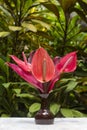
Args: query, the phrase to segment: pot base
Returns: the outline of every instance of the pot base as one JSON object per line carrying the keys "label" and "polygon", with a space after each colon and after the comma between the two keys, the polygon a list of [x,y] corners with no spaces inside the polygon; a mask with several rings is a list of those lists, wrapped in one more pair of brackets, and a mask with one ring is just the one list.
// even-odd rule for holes
{"label": "pot base", "polygon": [[38,124],[39,124],[42,125],[40,124],[45,125],[50,125],[54,123],[54,119],[35,119],[35,123]]}
{"label": "pot base", "polygon": [[53,124],[54,122],[54,117],[52,113],[47,109],[42,109],[40,110],[39,110],[35,116],[35,123],[38,124],[45,124],[43,125],[48,124]]}

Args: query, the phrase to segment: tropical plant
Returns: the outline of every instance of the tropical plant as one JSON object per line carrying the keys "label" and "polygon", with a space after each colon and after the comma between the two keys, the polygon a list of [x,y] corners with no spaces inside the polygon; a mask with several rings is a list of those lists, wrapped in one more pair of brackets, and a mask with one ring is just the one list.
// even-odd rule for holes
{"label": "tropical plant", "polygon": [[[38,93],[45,93],[45,94],[49,93],[51,93],[49,92],[53,90],[54,87],[54,89],[53,93],[55,90],[54,85],[55,87],[55,82],[60,79],[60,76],[61,74],[67,72],[65,73],[73,72],[76,68],[76,62],[77,58],[76,56],[76,52],[72,52],[68,54],[59,60],[56,56],[52,62],[52,60],[49,56],[45,49],[41,47],[40,48],[36,50],[37,51],[31,53],[29,58],[28,63],[25,56],[23,52],[23,55],[24,61],[21,60],[16,57],[17,56],[11,55],[11,58],[15,61],[17,65],[7,62],[7,65],[11,68],[21,77],[29,83],[36,87],[36,88],[41,91]],[[40,104],[33,104],[33,108],[34,106],[36,109],[35,105],[39,105],[38,106],[40,109]],[[74,86],[74,87],[78,84],[73,84]],[[31,110],[32,106],[31,108],[30,106],[30,112]],[[57,91],[56,91],[57,93],[59,92]],[[36,111],[35,109],[34,113]],[[51,108],[52,110],[52,105]],[[59,89],[58,87],[57,89]],[[68,91],[68,88],[67,89]]]}
{"label": "tropical plant", "polygon": [[[21,0],[23,1],[18,0],[16,1],[12,0],[6,1],[8,0],[2,0],[0,3],[0,22],[2,26],[0,26],[0,35],[1,39],[0,43],[2,44],[1,53],[2,51],[4,55],[6,55],[6,53],[10,51],[11,54],[16,53],[20,54],[23,50],[29,47],[29,51],[30,50],[34,48],[39,45],[41,36],[42,37],[51,38],[46,32],[46,30],[50,28],[49,24],[47,22],[46,18],[42,17],[41,14],[42,13],[40,8],[40,3],[35,0]],[[4,48],[5,50],[5,52],[3,52]],[[40,37],[39,40],[38,37]],[[45,31],[42,30],[44,29]],[[5,37],[4,39],[2,38]],[[20,52],[19,50],[20,47]],[[7,20],[4,20],[5,19]],[[7,36],[9,37],[6,37]]]}
{"label": "tropical plant", "polygon": [[[86,116],[87,110],[86,111],[87,105],[87,75],[87,28],[87,1],[85,0],[28,0],[1,0],[0,3],[0,61],[0,102],[1,100],[0,109],[0,115],[3,116],[34,116],[35,112],[40,108],[40,98],[36,95],[38,95],[38,91],[30,85],[26,83],[9,69],[5,64],[6,61],[10,61],[8,54],[14,54],[20,58],[21,58],[21,52],[24,50],[28,58],[28,55],[31,50],[35,50],[40,45],[48,50],[49,54],[54,58],[57,54],[59,59],[66,54],[74,51],[78,51],[77,56],[78,54],[78,59],[77,68],[75,72],[71,74],[62,74],[60,80],[56,82],[55,86],[55,90],[50,93],[49,100],[50,108],[55,116],[74,117],[79,116],[81,117]],[[32,96],[31,91],[33,94]]]}

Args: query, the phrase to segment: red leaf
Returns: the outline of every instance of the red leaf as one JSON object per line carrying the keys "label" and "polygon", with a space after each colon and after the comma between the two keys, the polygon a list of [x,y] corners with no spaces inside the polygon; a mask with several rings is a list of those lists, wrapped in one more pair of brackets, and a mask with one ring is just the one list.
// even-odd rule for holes
{"label": "red leaf", "polygon": [[33,85],[42,92],[43,92],[42,83],[38,82],[34,77],[31,72],[27,72],[22,69],[22,68],[17,65],[10,63],[6,63],[9,67],[15,71],[19,76],[32,85]]}
{"label": "red leaf", "polygon": [[55,72],[55,69],[54,64],[52,60],[45,49],[41,47],[38,49],[37,50],[34,55],[32,61],[32,72],[36,79],[40,81],[41,82],[47,82],[51,80]]}
{"label": "red leaf", "polygon": [[56,68],[58,72],[71,72],[75,71],[77,64],[77,59],[76,52],[72,52],[68,54],[67,55],[60,59],[60,61],[57,65]]}
{"label": "red leaf", "polygon": [[31,69],[31,64],[26,61],[25,58],[26,58],[23,52],[23,56],[25,61],[20,60],[20,59],[13,55],[10,55],[10,56],[18,65],[19,66],[24,70],[26,71],[30,71]]}

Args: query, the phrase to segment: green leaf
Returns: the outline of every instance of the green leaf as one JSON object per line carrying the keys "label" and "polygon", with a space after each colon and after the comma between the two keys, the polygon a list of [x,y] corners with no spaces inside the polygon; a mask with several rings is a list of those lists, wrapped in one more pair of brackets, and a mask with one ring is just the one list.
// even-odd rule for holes
{"label": "green leaf", "polygon": [[68,92],[72,91],[77,85],[79,83],[75,81],[70,81],[67,85],[67,87],[65,91]]}
{"label": "green leaf", "polygon": [[16,96],[22,98],[26,98],[35,99],[36,97],[34,95],[26,93],[22,93],[20,94],[16,94]]}
{"label": "green leaf", "polygon": [[60,108],[60,105],[56,103],[52,103],[51,105],[50,103],[50,110],[55,116],[57,114]]}
{"label": "green leaf", "polygon": [[13,89],[16,94],[20,94],[21,93],[21,89],[19,88],[15,88],[17,89]]}
{"label": "green leaf", "polygon": [[29,112],[27,113],[27,117],[31,118],[32,116],[33,118],[33,114]]}
{"label": "green leaf", "polygon": [[41,105],[40,103],[33,103],[29,108],[29,112],[31,113],[35,113],[36,112],[40,109]]}
{"label": "green leaf", "polygon": [[10,33],[11,32],[2,31],[4,32],[0,32],[0,37],[5,37],[9,35]]}
{"label": "green leaf", "polygon": [[83,117],[86,116],[82,113],[76,110],[72,110],[73,116],[74,117]]}
{"label": "green leaf", "polygon": [[73,117],[73,114],[71,109],[67,109],[63,108],[62,107],[61,112],[64,117]]}
{"label": "green leaf", "polygon": [[8,83],[4,83],[2,84],[5,88],[9,88],[9,87],[11,83],[9,81]]}
{"label": "green leaf", "polygon": [[38,20],[31,20],[33,21],[40,24],[44,27],[48,29],[49,30],[50,29],[50,25],[45,22]]}
{"label": "green leaf", "polygon": [[22,28],[18,26],[9,26],[9,29],[12,31],[20,31]]}
{"label": "green leaf", "polygon": [[0,6],[0,10],[2,10],[6,15],[11,17],[11,14],[7,11],[9,10],[7,10],[2,6]]}
{"label": "green leaf", "polygon": [[67,109],[63,108],[62,107],[61,112],[64,117],[84,117],[84,114],[76,110],[72,109]]}
{"label": "green leaf", "polygon": [[31,30],[29,31],[37,32],[37,27],[36,29],[35,25],[25,22],[23,22],[22,25],[26,30],[25,31]]}

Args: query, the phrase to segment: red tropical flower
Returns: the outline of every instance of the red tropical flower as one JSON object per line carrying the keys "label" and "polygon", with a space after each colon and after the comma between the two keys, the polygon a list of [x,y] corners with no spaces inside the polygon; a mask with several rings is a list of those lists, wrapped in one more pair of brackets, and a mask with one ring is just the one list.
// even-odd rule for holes
{"label": "red tropical flower", "polygon": [[[23,55],[24,61],[20,60],[20,59],[13,55],[9,56],[16,62],[16,64],[8,63],[6,64],[11,68],[22,78],[34,86],[38,89],[43,93],[46,92],[44,93],[49,93],[54,87],[55,82],[60,79],[61,72],[62,73],[66,72],[71,72],[75,71],[77,64],[76,65],[77,59],[77,57],[76,52],[72,52],[68,54],[62,58],[55,57],[53,61],[50,56],[49,56],[47,52],[44,48],[40,47],[40,48],[35,51],[35,52],[30,54],[30,56],[27,62],[27,59],[24,53],[22,53]],[[47,87],[47,89],[44,89],[44,83],[46,88]],[[47,86],[46,85],[47,83]]]}

